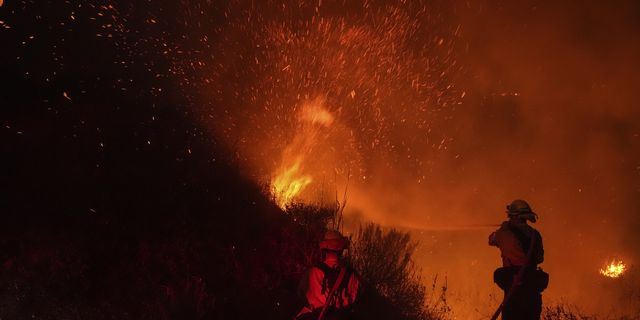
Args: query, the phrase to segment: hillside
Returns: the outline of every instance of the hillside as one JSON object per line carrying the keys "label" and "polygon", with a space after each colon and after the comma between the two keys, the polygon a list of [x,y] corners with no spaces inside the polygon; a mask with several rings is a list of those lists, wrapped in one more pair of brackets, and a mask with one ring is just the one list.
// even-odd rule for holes
{"label": "hillside", "polygon": [[[177,105],[176,98],[123,95],[103,88],[79,97],[66,98],[61,87],[44,87],[29,81],[19,80],[6,84],[2,101],[2,156],[6,174],[3,178],[1,240],[0,317],[8,319],[245,319],[253,318],[280,319],[291,317],[303,303],[298,292],[299,282],[304,272],[317,259],[312,254],[324,226],[319,220],[311,224],[295,222],[268,199],[260,187],[242,177],[233,163],[232,154],[202,132]],[[378,315],[394,310],[383,299],[370,296],[363,301]],[[20,79],[14,70],[11,78]]]}

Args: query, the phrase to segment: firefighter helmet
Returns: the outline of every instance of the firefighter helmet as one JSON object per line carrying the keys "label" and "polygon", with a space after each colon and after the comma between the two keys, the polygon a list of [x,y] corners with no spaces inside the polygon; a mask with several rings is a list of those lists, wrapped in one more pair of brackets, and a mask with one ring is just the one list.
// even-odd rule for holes
{"label": "firefighter helmet", "polygon": [[536,222],[537,218],[537,214],[532,210],[530,206],[525,200],[517,199],[510,204],[506,206],[507,210],[508,217],[518,217],[523,218],[532,222]]}
{"label": "firefighter helmet", "polygon": [[320,243],[320,248],[322,249],[336,251],[340,251],[348,248],[349,244],[349,240],[345,237],[339,232],[334,230],[328,230],[325,234],[323,239]]}

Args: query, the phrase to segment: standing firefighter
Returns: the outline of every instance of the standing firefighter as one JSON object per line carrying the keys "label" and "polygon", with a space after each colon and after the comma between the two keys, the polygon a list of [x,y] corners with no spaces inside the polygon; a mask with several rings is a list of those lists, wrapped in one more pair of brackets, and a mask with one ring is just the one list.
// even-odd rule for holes
{"label": "standing firefighter", "polygon": [[542,304],[541,292],[548,286],[548,274],[536,267],[544,261],[544,253],[541,235],[537,230],[527,224],[527,220],[535,224],[538,216],[532,210],[528,203],[523,200],[516,200],[507,206],[507,213],[509,220],[502,223],[500,228],[489,236],[489,245],[498,247],[501,252],[503,267],[496,269],[494,273],[494,282],[505,292],[504,299],[492,319],[496,319],[501,312],[503,320],[540,320]]}
{"label": "standing firefighter", "polygon": [[324,238],[320,243],[323,258],[322,261],[310,269],[307,281],[303,284],[307,287],[305,294],[308,305],[301,310],[295,319],[300,320],[341,320],[350,318],[351,309],[359,291],[360,280],[353,270],[345,264],[342,258],[343,251],[348,248],[349,240],[341,235],[339,232],[330,230],[326,232]]}

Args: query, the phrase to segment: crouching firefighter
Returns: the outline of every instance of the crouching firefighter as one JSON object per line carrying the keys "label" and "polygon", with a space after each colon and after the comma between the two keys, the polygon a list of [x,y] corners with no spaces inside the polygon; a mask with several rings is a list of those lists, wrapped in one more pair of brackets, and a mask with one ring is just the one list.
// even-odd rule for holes
{"label": "crouching firefighter", "polygon": [[500,228],[489,236],[489,245],[499,247],[501,254],[503,267],[496,269],[494,273],[494,281],[504,292],[504,300],[493,315],[492,320],[497,319],[501,312],[503,320],[540,320],[542,305],[541,293],[548,285],[549,275],[536,266],[544,261],[544,254],[542,238],[539,232],[527,224],[527,220],[535,224],[538,216],[532,210],[528,203],[523,200],[516,200],[507,206],[508,221],[503,222]]}
{"label": "crouching firefighter", "polygon": [[295,320],[338,320],[349,319],[353,304],[356,300],[360,284],[359,278],[352,268],[346,265],[342,258],[343,251],[349,247],[349,240],[336,231],[331,230],[326,232],[324,239],[319,243],[322,254],[322,261],[309,270],[308,277],[303,283],[307,304],[296,316]]}

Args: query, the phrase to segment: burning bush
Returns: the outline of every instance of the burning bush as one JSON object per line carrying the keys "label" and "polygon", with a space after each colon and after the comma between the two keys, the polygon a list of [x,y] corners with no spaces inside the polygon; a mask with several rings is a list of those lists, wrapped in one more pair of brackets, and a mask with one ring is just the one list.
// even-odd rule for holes
{"label": "burning bush", "polygon": [[598,271],[603,275],[603,276],[611,278],[617,278],[623,275],[627,269],[626,265],[623,261],[619,260],[613,260]]}

